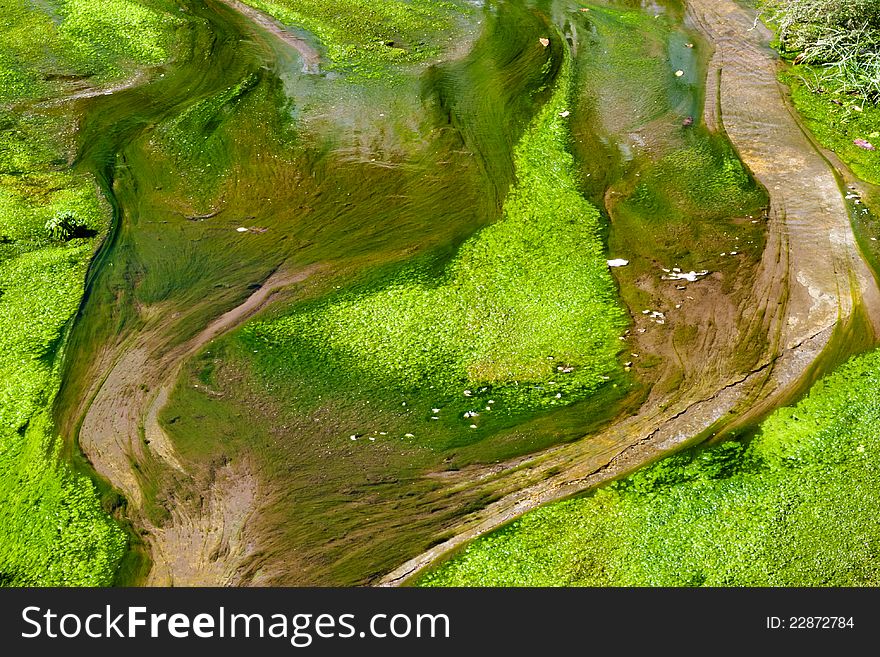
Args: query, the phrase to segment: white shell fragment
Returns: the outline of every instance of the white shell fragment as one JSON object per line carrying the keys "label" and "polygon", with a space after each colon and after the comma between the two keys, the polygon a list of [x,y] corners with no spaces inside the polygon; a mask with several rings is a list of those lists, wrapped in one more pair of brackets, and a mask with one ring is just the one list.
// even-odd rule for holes
{"label": "white shell fragment", "polygon": [[662,280],[686,280],[690,282],[695,282],[701,278],[707,276],[710,272],[707,270],[700,270],[702,271],[678,272],[674,271],[667,275],[662,276]]}

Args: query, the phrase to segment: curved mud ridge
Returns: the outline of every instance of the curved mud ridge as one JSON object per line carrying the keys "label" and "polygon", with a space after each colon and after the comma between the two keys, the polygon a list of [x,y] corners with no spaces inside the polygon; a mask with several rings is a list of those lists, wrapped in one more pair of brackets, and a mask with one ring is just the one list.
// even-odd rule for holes
{"label": "curved mud ridge", "polygon": [[[79,434],[81,447],[98,474],[110,481],[125,495],[150,548],[153,564],[147,582],[151,585],[235,585],[244,583],[242,574],[250,567],[255,544],[250,534],[251,523],[258,510],[258,482],[246,461],[224,463],[208,472],[190,473],[180,459],[158,421],[158,415],[177,381],[183,364],[209,342],[235,328],[275,300],[277,293],[307,279],[317,268],[309,267],[296,272],[276,272],[242,303],[213,321],[195,337],[164,354],[161,330],[137,334],[136,342],[123,345],[123,355],[111,366],[86,409]],[[171,515],[160,523],[153,522],[144,512],[141,473],[158,466],[170,470],[176,485],[170,488],[177,499],[165,499],[163,505]]]}
{"label": "curved mud ridge", "polygon": [[261,28],[295,49],[303,60],[303,73],[317,74],[320,70],[320,52],[304,39],[291,32],[272,17],[261,11],[236,0],[217,0],[221,3],[231,8],[245,16]]}
{"label": "curved mud ridge", "polygon": [[[754,15],[731,0],[688,0],[688,18],[715,48],[709,68],[704,116],[709,129],[726,134],[744,162],[769,193],[771,207],[766,246],[754,282],[735,309],[709,304],[694,350],[683,355],[684,381],[671,393],[651,394],[637,413],[586,439],[502,464],[440,475],[454,487],[484,487],[501,498],[448,529],[455,535],[398,567],[380,580],[379,585],[399,585],[470,540],[492,530],[545,503],[580,493],[631,471],[702,436],[713,435],[735,423],[748,423],[785,401],[826,350],[830,350],[863,311],[871,321],[875,335],[880,335],[880,293],[873,275],[861,257],[834,170],[803,131],[776,77],[780,61],[767,46],[770,34],[754,21]],[[736,352],[757,338],[766,339],[768,346],[747,371],[735,365]],[[714,313],[729,317],[734,310],[733,322],[712,322]],[[693,291],[712,284],[707,279],[689,287]]]}

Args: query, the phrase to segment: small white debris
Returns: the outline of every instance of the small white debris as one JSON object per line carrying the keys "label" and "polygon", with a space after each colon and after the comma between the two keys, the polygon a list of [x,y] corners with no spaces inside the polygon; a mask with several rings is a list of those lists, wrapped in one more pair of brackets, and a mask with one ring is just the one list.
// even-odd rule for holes
{"label": "small white debris", "polygon": [[493,404],[496,403],[495,400],[490,399],[487,403],[489,404]]}
{"label": "small white debris", "polygon": [[559,113],[559,117],[566,118],[570,116],[570,112],[569,110],[565,110]]}
{"label": "small white debris", "polygon": [[679,69],[675,72],[675,76],[677,77],[681,77],[684,75],[684,71]]}
{"label": "small white debris", "polygon": [[433,416],[432,415],[431,420],[439,420],[439,417],[435,416]]}
{"label": "small white debris", "polygon": [[555,396],[556,399],[561,399],[562,395],[561,393],[557,393]]}
{"label": "small white debris", "polygon": [[374,442],[376,439],[376,438],[371,436],[370,438],[369,436],[369,440]]}
{"label": "small white debris", "polygon": [[464,390],[463,392],[464,396],[469,397],[473,394],[471,390]]}
{"label": "small white debris", "polygon": [[379,434],[385,436],[383,435],[387,435],[387,432],[381,431],[380,430]]}
{"label": "small white debris", "polygon": [[629,260],[619,258],[617,259],[613,259],[607,260],[608,266],[613,268],[626,266],[629,264]]}
{"label": "small white debris", "polygon": [[477,429],[477,425],[473,424],[471,424],[470,427],[472,429]]}
{"label": "small white debris", "polygon": [[413,438],[415,437],[414,434],[410,433],[406,433],[405,436],[407,438]]}
{"label": "small white debris", "polygon": [[738,255],[739,252],[735,251],[731,251],[730,254],[731,256],[735,256]]}
{"label": "small white debris", "polygon": [[248,232],[249,229],[245,227],[238,227],[236,230],[237,232],[242,233]]}
{"label": "small white debris", "polygon": [[849,193],[844,197],[848,200],[856,199],[859,198],[858,194],[853,193]]}
{"label": "small white debris", "polygon": [[676,304],[675,307],[676,309],[680,309],[682,306],[682,304],[678,303],[680,304]]}
{"label": "small white debris", "polygon": [[441,409],[439,408],[432,408],[432,413],[439,413]]}
{"label": "small white debris", "polygon": [[697,271],[683,272],[685,273],[674,272],[667,276],[662,277],[663,280],[686,280],[690,282],[695,282],[701,278],[707,276],[710,272],[707,270],[702,270],[698,272]]}
{"label": "small white debris", "polygon": [[539,38],[539,41],[543,47],[547,48],[550,44],[550,40],[547,38],[541,37],[543,38]]}
{"label": "small white debris", "polygon": [[350,438],[350,440],[355,441],[357,440],[357,436],[355,435],[351,435]]}

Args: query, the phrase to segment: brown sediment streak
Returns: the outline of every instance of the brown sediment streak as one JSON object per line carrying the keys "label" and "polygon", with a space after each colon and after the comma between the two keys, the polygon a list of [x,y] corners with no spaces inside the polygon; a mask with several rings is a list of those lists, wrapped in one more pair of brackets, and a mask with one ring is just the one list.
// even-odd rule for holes
{"label": "brown sediment streak", "polygon": [[277,21],[269,15],[238,0],[217,0],[245,16],[265,30],[296,50],[303,60],[303,73],[318,73],[320,66],[320,52],[304,39],[292,33]]}
{"label": "brown sediment streak", "polygon": [[[671,393],[651,394],[637,413],[588,438],[510,462],[441,475],[453,487],[483,488],[501,498],[446,529],[455,535],[390,572],[378,582],[387,586],[399,585],[465,543],[545,503],[580,493],[628,472],[686,444],[698,436],[732,421],[758,417],[785,399],[837,334],[850,324],[859,305],[865,310],[876,334],[880,334],[880,292],[871,271],[859,253],[840,186],[828,161],[805,135],[777,80],[779,60],[767,45],[769,33],[755,21],[754,14],[730,0],[688,0],[688,19],[715,47],[709,71],[704,117],[711,130],[726,133],[745,165],[768,191],[771,204],[766,245],[755,279],[738,304],[733,321],[712,322],[689,356],[683,384]],[[745,372],[732,365],[734,355],[756,334],[765,336],[769,346]],[[730,312],[716,303],[705,308],[723,320]]]}
{"label": "brown sediment streak", "polygon": [[307,279],[317,268],[313,266],[296,272],[277,272],[270,277],[242,303],[214,320],[195,337],[166,353],[161,350],[164,336],[159,329],[138,334],[134,340],[122,346],[122,356],[112,364],[85,412],[79,435],[79,444],[98,474],[112,482],[127,498],[137,516],[137,524],[143,527],[154,563],[146,584],[159,585],[233,585],[243,583],[241,573],[249,566],[255,543],[250,531],[251,523],[258,510],[258,482],[246,460],[225,463],[210,473],[210,482],[199,484],[197,505],[170,498],[165,505],[171,516],[161,523],[153,523],[141,512],[144,502],[139,469],[153,457],[166,467],[179,485],[172,494],[186,495],[190,474],[175,452],[174,446],[159,423],[158,417],[177,381],[184,363],[212,340],[235,328],[272,302],[277,292]]}

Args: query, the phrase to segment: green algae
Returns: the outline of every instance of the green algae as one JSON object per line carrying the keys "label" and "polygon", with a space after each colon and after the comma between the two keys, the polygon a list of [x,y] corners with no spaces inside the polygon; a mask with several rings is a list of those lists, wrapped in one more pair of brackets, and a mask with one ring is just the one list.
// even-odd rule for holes
{"label": "green algae", "polygon": [[[511,3],[483,13],[483,33],[467,57],[428,68],[418,86],[417,110],[426,113],[421,140],[407,140],[398,153],[352,150],[351,126],[347,108],[338,99],[325,122],[315,123],[304,104],[315,100],[314,88],[330,81],[314,77],[284,87],[293,104],[297,135],[293,150],[307,153],[291,164],[307,175],[273,187],[273,207],[242,225],[270,226],[261,248],[279,248],[272,232],[279,231],[301,249],[291,263],[322,261],[324,269],[290,292],[295,304],[282,304],[242,330],[217,340],[189,364],[159,418],[182,457],[208,464],[246,457],[257,461],[271,503],[261,510],[260,531],[268,559],[286,561],[295,550],[297,564],[277,576],[278,583],[365,583],[433,541],[439,528],[492,499],[486,491],[462,490],[451,496],[448,485],[424,473],[470,461],[486,462],[531,451],[581,436],[585,426],[617,408],[625,379],[614,361],[610,379],[591,392],[586,402],[572,404],[546,385],[563,385],[567,364],[545,358],[532,361],[546,373],[556,373],[541,389],[524,387],[523,399],[511,396],[506,406],[494,386],[474,386],[468,398],[464,380],[456,381],[450,397],[436,384],[450,378],[438,367],[441,379],[416,386],[382,374],[364,377],[357,363],[336,367],[323,351],[292,335],[275,347],[253,335],[254,328],[335,306],[349,308],[397,285],[434,291],[491,254],[471,251],[465,264],[456,265],[489,224],[493,228],[507,222],[530,239],[538,235],[524,200],[508,218],[511,185],[517,187],[513,149],[554,96],[566,45],[540,13]],[[575,224],[563,227],[561,245],[600,222],[597,211],[570,192],[574,169],[569,158],[554,172],[523,170],[526,179],[542,181],[547,174],[563,179],[563,197],[584,213]],[[125,207],[157,207],[155,196],[139,179],[118,185]],[[518,421],[570,412],[534,432],[517,431]],[[343,132],[327,145],[313,134],[338,119]],[[371,84],[372,114],[394,112],[376,86]],[[198,272],[213,275],[227,266],[222,250]],[[215,218],[191,223],[169,216],[165,229],[178,223],[194,230],[210,228]],[[561,157],[571,143],[548,132],[550,153]],[[500,230],[486,246],[504,254],[506,234]],[[602,252],[592,253],[588,256],[608,276]],[[279,213],[305,205],[309,215],[294,211],[281,220]],[[226,207],[243,189],[227,188]],[[368,131],[387,130],[388,120],[369,126]],[[550,33],[551,45],[545,49],[537,39]],[[407,370],[389,355],[396,373]],[[244,245],[263,236],[237,237]],[[556,226],[551,216],[539,215],[541,222]],[[247,207],[236,203],[232,218]],[[551,410],[534,406],[535,396]],[[231,232],[236,225],[218,217]]]}
{"label": "green algae", "polygon": [[[5,3],[0,34],[0,283],[0,495],[0,579],[4,585],[105,585],[112,582],[127,541],[118,525],[103,513],[94,484],[62,458],[63,446],[48,415],[61,382],[60,370],[69,324],[80,305],[87,266],[109,222],[109,208],[91,174],[68,166],[73,150],[70,127],[76,115],[71,105],[32,106],[34,101],[57,100],[90,85],[107,84],[139,66],[157,64],[168,57],[168,27],[177,23],[171,15],[124,0],[107,3],[72,0],[47,4],[44,10],[26,2]],[[57,213],[71,213],[83,228],[75,238],[59,244],[46,232],[46,221]]]}
{"label": "green algae", "polygon": [[[875,436],[880,409],[873,397],[880,360],[877,352],[857,357],[814,385],[804,401],[771,414],[750,443],[729,442],[672,456],[592,494],[545,507],[469,545],[446,564],[420,579],[422,585],[751,586],[757,585],[808,586],[877,585],[875,558],[880,541],[870,509],[876,508]],[[737,216],[758,210],[760,198],[724,142],[711,140],[655,165],[658,176],[643,173],[632,197],[618,205],[616,218],[631,205],[650,209],[655,218],[680,211],[675,206],[715,208],[700,197],[704,190],[719,198],[717,221],[727,213]],[[852,140],[872,134],[873,107],[825,88],[816,93],[816,77],[800,66],[783,76],[792,87],[795,103],[819,141],[837,151],[860,176],[872,181],[873,153],[852,145]],[[720,184],[700,183],[689,166],[708,160]],[[691,245],[693,225],[670,239]],[[652,188],[672,180],[675,186],[655,195]],[[855,322],[857,344],[865,327]],[[668,166],[675,175],[663,174]]]}
{"label": "green algae", "polygon": [[[781,75],[782,81],[790,87],[793,104],[811,132],[822,145],[838,154],[857,176],[870,183],[880,184],[880,105],[854,98],[840,90],[823,84],[813,68],[803,65],[793,67]],[[878,150],[869,150],[859,147],[854,143],[858,138],[873,144]]]}
{"label": "green algae", "polygon": [[332,70],[342,72],[356,80],[387,78],[399,67],[423,62],[453,48],[454,27],[459,15],[469,9],[467,3],[459,1],[419,0],[348,0],[329,2],[325,0],[250,0],[247,4],[266,12],[287,25],[306,30],[315,36],[327,52]]}
{"label": "green algae", "polygon": [[[299,81],[281,91],[271,72],[273,62],[254,57],[251,46],[224,47],[241,37],[235,30],[220,35],[215,49],[196,39],[190,46],[191,67],[139,91],[96,99],[82,128],[82,163],[99,171],[119,210],[119,227],[94,271],[89,299],[76,328],[60,414],[68,428],[77,420],[68,414],[94,350],[159,319],[168,325],[169,342],[184,340],[219,312],[238,303],[283,260],[300,267],[319,260],[339,269],[342,293],[299,306],[293,315],[257,324],[203,356],[192,375],[220,388],[225,358],[250,371],[254,389],[216,401],[181,381],[162,421],[185,455],[221,458],[248,444],[272,468],[273,486],[291,489],[272,512],[278,525],[300,524],[294,545],[324,546],[328,526],[335,537],[374,535],[360,544],[338,540],[309,564],[319,573],[332,572],[333,581],[362,582],[378,568],[410,555],[427,534],[463,510],[440,502],[434,483],[422,480],[423,471],[436,467],[440,458],[421,447],[456,447],[516,423],[518,411],[566,406],[579,397],[605,395],[618,381],[614,353],[622,320],[601,250],[601,219],[577,192],[581,184],[559,112],[569,107],[559,94],[572,72],[566,68],[553,93],[563,42],[544,25],[529,24],[525,36],[499,31],[492,37],[518,67],[505,68],[492,58],[469,57],[466,69],[453,62],[427,70],[421,107],[406,85],[401,105],[381,105],[389,98],[371,87],[364,105],[397,114],[431,108],[430,146],[412,156],[414,137],[395,153],[305,134],[309,111],[296,96],[306,84]],[[434,46],[416,47],[403,56],[378,41],[360,64],[358,49],[338,50],[334,65],[358,79],[386,75],[389,67],[426,61],[439,51]],[[347,435],[393,427],[397,437],[410,426],[420,427],[414,440],[393,443],[402,454],[391,469],[383,448],[368,452],[366,438],[350,442]],[[509,75],[515,83],[492,85],[466,108],[454,102],[470,73],[476,81]],[[485,450],[477,461],[535,449],[559,438],[555,426],[549,438],[518,435],[506,452]],[[297,410],[320,408],[333,416],[318,433],[311,415],[290,418],[264,399],[268,395]],[[270,433],[253,416],[253,407],[282,415]],[[366,554],[385,526],[395,528],[381,556]],[[357,39],[399,39],[406,26],[390,37],[379,31],[380,17]],[[723,169],[723,155],[696,146],[703,162]],[[294,147],[281,118],[288,112],[300,124]],[[530,115],[546,101],[543,112],[512,154]],[[295,331],[305,316],[327,329],[325,333]],[[255,331],[277,324],[283,329],[270,345]],[[461,494],[462,509],[476,508],[488,501]],[[570,352],[564,330],[578,337],[578,349]],[[331,448],[345,464],[319,460]],[[537,44],[537,35],[552,35],[548,51]],[[429,419],[438,400],[445,405],[438,421]],[[277,428],[290,420],[297,432],[282,435]],[[328,493],[319,499],[301,493],[308,487]],[[333,287],[324,282],[308,295],[319,296]],[[345,269],[360,266],[370,272],[357,278]],[[595,319],[594,328],[577,317],[582,310]],[[572,438],[588,425],[570,421]],[[359,457],[329,441],[340,437]],[[266,231],[237,234],[240,224]],[[384,512],[384,524],[362,525]],[[413,527],[398,527],[406,510]],[[210,16],[194,7],[195,18],[210,21]],[[479,411],[479,419],[462,417],[462,411]],[[329,42],[350,39],[351,34],[337,33]],[[693,195],[672,199],[679,204],[695,200]],[[297,516],[304,500],[310,514]]]}
{"label": "green algae", "polygon": [[312,372],[347,370],[355,372],[354,379],[379,380],[407,395],[430,387],[435,389],[433,403],[443,406],[460,396],[475,397],[469,404],[486,406],[490,397],[497,398],[492,411],[517,411],[570,404],[598,388],[616,368],[617,338],[625,322],[604,260],[599,212],[578,193],[573,160],[565,148],[568,137],[565,117],[570,98],[571,66],[567,59],[557,79],[556,90],[514,151],[516,181],[506,199],[501,220],[470,238],[442,271],[406,270],[380,289],[344,295],[307,311],[247,327],[241,334],[264,358],[294,370],[308,366]]}
{"label": "green algae", "polygon": [[[553,101],[566,43],[547,21],[511,2],[483,12],[483,33],[467,58],[429,67],[422,78],[422,101],[431,123],[421,129],[447,138],[432,170],[420,169],[426,159],[358,151],[362,160],[382,159],[408,181],[399,191],[376,186],[368,201],[355,177],[371,170],[351,167],[351,179],[335,178],[307,202],[309,223],[330,225],[312,234],[329,240],[321,253],[333,274],[346,264],[340,253],[365,258],[338,280],[322,277],[292,291],[296,302],[276,308],[239,331],[218,340],[189,363],[160,419],[183,456],[206,463],[246,457],[258,459],[272,501],[260,526],[269,560],[297,558],[297,566],[277,579],[285,583],[365,583],[431,544],[440,528],[492,500],[492,493],[460,487],[452,494],[440,471],[517,456],[581,437],[644,398],[615,363],[605,375],[612,377],[573,404],[562,387],[573,373],[559,351],[529,361],[546,380],[531,386],[468,381],[470,362],[480,363],[480,325],[467,333],[437,331],[466,324],[468,308],[462,303],[460,274],[475,275],[459,262],[492,262],[486,255],[523,251],[520,240],[509,241],[503,225],[537,236],[523,219],[530,210],[508,191],[521,185],[514,150],[534,112]],[[735,227],[721,211],[735,213],[762,198],[735,170],[730,147],[680,123],[701,100],[699,67],[678,79],[668,60],[670,48],[690,63],[689,35],[670,30],[666,18],[644,20],[633,17],[626,35],[640,56],[619,61],[635,66],[645,59],[638,30],[647,24],[660,35],[650,41],[651,61],[642,77],[653,85],[662,70],[657,107],[645,113],[652,131],[657,120],[663,123],[663,148],[620,165],[632,179],[622,186],[629,196],[652,163],[679,149],[692,148],[698,161],[682,193],[658,174],[651,181],[649,195],[673,210],[662,222],[640,215],[629,235],[649,264],[661,249],[681,249],[693,232],[701,236],[695,262],[717,254],[719,239],[760,239],[760,226]],[[572,34],[588,33],[590,17],[565,2],[560,27],[578,53],[570,71],[576,91],[567,102],[565,150],[576,153],[573,168],[562,167],[566,180],[602,204],[603,187],[596,194],[590,184],[606,161],[607,132],[594,141],[606,145],[591,151],[580,143],[599,122],[587,109],[596,83],[589,63],[604,45]],[[398,252],[335,238],[338,217],[323,210],[335,193],[349,228],[372,222],[383,242],[396,241],[402,222],[392,208],[423,193],[426,183],[444,185],[426,210],[419,246]],[[335,121],[352,131],[347,102],[334,99],[327,123],[312,122],[308,105],[320,96],[310,91],[330,80],[312,78],[305,99],[300,82],[285,85],[298,126],[298,149],[315,138],[307,133]],[[465,194],[480,201],[466,217],[446,210],[449,198]],[[367,112],[395,112],[371,84]],[[297,163],[320,179],[340,165],[302,160]],[[424,243],[455,220],[463,229],[451,238]],[[712,200],[697,208],[703,176],[713,184]],[[582,216],[600,228],[595,238],[600,245],[605,222],[591,210]],[[533,348],[531,337],[502,332],[503,338]],[[673,220],[684,227],[674,240],[663,241]],[[494,264],[474,278],[484,287],[492,280]],[[462,311],[463,319],[434,307],[438,300]],[[450,167],[458,168],[458,176],[431,182]],[[476,195],[464,182],[476,173],[480,181]],[[554,289],[552,279],[534,275],[532,282]],[[704,220],[691,233],[687,211]],[[470,349],[445,349],[450,336]],[[578,235],[576,223],[563,229],[562,236]],[[330,146],[350,152],[345,137]],[[303,251],[304,260],[319,251],[311,245]],[[498,270],[517,281],[506,262]],[[516,299],[519,290],[495,286]],[[551,37],[546,49],[537,42],[542,35]],[[478,310],[492,305],[467,299]],[[460,169],[468,161],[476,170]]]}
{"label": "green algae", "polygon": [[731,442],[670,457],[593,494],[544,507],[487,536],[476,540],[450,561],[421,579],[421,585],[630,586],[876,586],[880,578],[876,558],[880,543],[874,514],[879,501],[876,484],[880,407],[874,393],[880,383],[880,351],[854,358],[815,385],[801,403],[773,412],[749,445]]}
{"label": "green algae", "polygon": [[5,3],[0,21],[0,78],[5,82],[0,88],[0,102],[40,96],[52,96],[75,83],[85,81],[91,84],[113,81],[145,65],[158,65],[172,56],[174,30],[182,21],[171,12],[177,9],[173,3],[160,0],[137,2],[130,0],[58,0],[36,3],[18,0]]}
{"label": "green algae", "polygon": [[[217,315],[239,304],[281,264],[294,271],[319,261],[329,272],[314,275],[314,294],[326,294],[331,282],[351,284],[357,270],[396,265],[423,251],[435,254],[465,240],[480,224],[492,220],[497,198],[482,194],[484,168],[502,169],[507,152],[486,153],[479,163],[466,148],[482,138],[454,127],[452,116],[463,93],[452,84],[455,72],[439,71],[438,92],[417,80],[389,89],[348,85],[335,113],[314,105],[328,100],[343,84],[325,76],[303,76],[278,69],[278,45],[229,8],[191,3],[192,29],[181,32],[180,54],[176,64],[134,88],[88,100],[79,132],[81,167],[95,170],[118,218],[91,271],[87,298],[70,335],[61,393],[55,405],[56,421],[66,435],[75,435],[81,420],[81,404],[96,379],[100,380],[99,357],[134,335],[153,331],[157,355],[193,336]],[[278,444],[276,428],[247,420],[237,401],[241,391],[249,406],[264,405],[277,380],[256,381],[257,399],[246,380],[219,399],[181,383],[160,417],[180,454],[210,468],[220,458],[244,456],[260,463],[268,487],[294,491],[326,491],[337,476],[358,483],[370,460],[335,465],[322,489],[313,479],[327,472],[319,461],[304,470],[288,468],[290,460],[323,458],[320,433],[302,456],[286,440]],[[422,538],[454,509],[417,520],[379,555],[346,552],[358,565],[339,565],[333,581],[360,582],[377,558],[391,560],[412,545],[409,530]],[[167,516],[166,499],[189,494],[190,482],[166,478],[160,463],[138,463],[145,513],[158,522]],[[361,522],[360,514],[341,501],[334,486],[312,512],[345,534]],[[287,522],[304,508],[288,501],[265,511],[280,520],[265,532],[274,536],[282,528],[308,533],[313,521]],[[412,472],[411,454],[403,453],[394,469],[403,477]],[[500,134],[520,136],[522,119],[498,126]],[[294,544],[306,551],[323,542],[297,543],[286,536],[280,550]],[[423,469],[436,464],[436,456],[426,451],[418,461]],[[502,89],[506,97],[519,97],[515,84]],[[529,97],[514,104],[526,116]],[[128,576],[143,576],[143,570],[134,562]],[[516,83],[528,87],[534,76],[527,73]],[[430,494],[430,482],[411,487]],[[328,557],[314,558],[327,569]],[[476,97],[481,87],[465,90]],[[248,367],[241,356],[234,364]],[[429,114],[423,126],[419,112]],[[309,481],[300,487],[298,475]]]}

